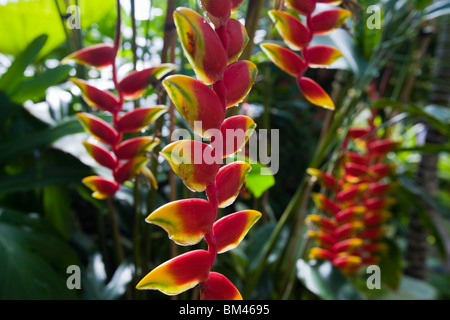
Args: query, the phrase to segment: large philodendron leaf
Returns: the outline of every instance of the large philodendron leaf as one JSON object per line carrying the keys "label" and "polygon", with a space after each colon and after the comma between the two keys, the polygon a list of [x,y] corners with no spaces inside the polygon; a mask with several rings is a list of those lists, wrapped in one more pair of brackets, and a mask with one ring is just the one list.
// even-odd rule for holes
{"label": "large philodendron leaf", "polygon": [[168,295],[174,295],[179,294],[194,287],[200,282],[204,281],[208,278],[208,274],[211,267],[211,256],[209,252],[204,250],[194,250],[176,257],[164,263],[153,270],[142,279],[136,286],[137,289],[149,289],[158,290]]}
{"label": "large philodendron leaf", "polygon": [[169,77],[162,82],[172,101],[179,112],[196,134],[205,138],[210,138],[212,134],[212,129],[219,130],[225,116],[225,111],[220,100],[216,94],[211,88],[200,81],[190,77],[182,75],[175,75]]}
{"label": "large philodendron leaf", "polygon": [[212,84],[221,79],[227,65],[227,55],[221,41],[216,33],[204,18],[196,12],[188,8],[178,8],[174,13],[174,19],[179,37],[184,51],[199,80],[203,81],[206,84]]}
{"label": "large philodendron leaf", "polygon": [[201,199],[185,199],[171,202],[159,208],[150,214],[145,220],[149,223],[155,224],[165,229],[171,239],[178,244],[183,245],[193,245],[201,241],[201,240],[206,233],[210,232],[215,218],[215,213],[213,208],[208,201]]}
{"label": "large philodendron leaf", "polygon": [[212,147],[198,141],[190,140],[182,140],[171,143],[160,152],[168,161],[172,169],[181,179],[186,186],[192,191],[201,192],[205,190],[208,185],[214,183],[215,176],[220,167],[220,156],[218,160],[214,154],[215,152]]}

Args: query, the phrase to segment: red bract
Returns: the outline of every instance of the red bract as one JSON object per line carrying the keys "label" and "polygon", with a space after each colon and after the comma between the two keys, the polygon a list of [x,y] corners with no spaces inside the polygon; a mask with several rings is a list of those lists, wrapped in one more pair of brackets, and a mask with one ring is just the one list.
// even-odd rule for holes
{"label": "red bract", "polygon": [[69,79],[80,88],[82,97],[90,107],[94,107],[102,111],[106,111],[113,116],[111,123],[97,116],[87,113],[78,113],[77,115],[83,127],[97,140],[106,145],[94,144],[87,141],[83,143],[91,156],[101,165],[111,170],[111,177],[113,181],[97,176],[89,177],[83,180],[84,184],[93,191],[92,196],[101,199],[112,197],[119,189],[120,185],[126,181],[134,178],[138,173],[142,172],[144,176],[148,177],[153,186],[157,187],[155,178],[146,165],[148,161],[145,152],[150,150],[160,141],[151,137],[136,137],[129,140],[122,141],[124,133],[137,133],[146,128],[168,109],[164,106],[158,106],[146,108],[137,108],[131,111],[123,112],[124,99],[133,100],[140,98],[149,86],[175,68],[168,64],[138,71],[133,71],[119,82],[116,76],[115,60],[119,44],[119,35],[117,34],[114,46],[106,44],[95,45],[75,52],[63,59],[62,63],[73,61],[92,67],[98,68],[113,65],[113,78],[116,94],[110,91],[99,89],[83,80],[74,78]]}
{"label": "red bract", "polygon": [[[305,16],[306,25],[297,17],[281,10],[271,10],[269,14],[274,23],[277,30],[289,49],[278,45],[267,43],[261,45],[262,50],[264,51],[272,62],[285,72],[292,76],[296,77],[299,88],[309,102],[315,105],[328,109],[334,110],[335,108],[333,101],[320,85],[303,75],[308,68],[327,68],[343,55],[338,49],[323,45],[309,46],[313,39],[314,35],[327,33],[341,26],[347,18],[351,16],[350,12],[344,9],[339,8],[322,12],[314,15],[313,13],[316,7],[317,2],[325,2],[336,5],[340,3],[337,1],[295,0],[286,0],[287,6],[295,11],[299,14]],[[294,51],[301,51],[302,57],[298,54]]]}
{"label": "red bract", "polygon": [[161,226],[173,241],[182,245],[194,245],[204,238],[208,246],[208,251],[199,250],[186,253],[171,260],[154,269],[138,283],[137,289],[156,289],[168,294],[178,294],[199,284],[201,299],[242,299],[241,295],[231,282],[223,275],[210,271],[218,254],[231,250],[239,244],[256,221],[261,217],[261,213],[252,209],[226,215],[217,221],[218,208],[230,206],[238,196],[251,167],[248,163],[240,161],[233,162],[221,167],[223,159],[238,152],[246,143],[256,126],[251,118],[241,115],[235,116],[225,119],[226,110],[239,104],[245,99],[252,87],[257,75],[257,67],[251,61],[237,61],[248,40],[245,28],[239,21],[230,18],[231,12],[241,4],[243,0],[200,0],[201,5],[214,28],[199,14],[189,8],[178,8],[173,15],[184,52],[198,79],[183,75],[174,75],[164,80],[163,85],[179,113],[186,121],[194,133],[209,141],[210,144],[195,140],[175,141],[162,149],[161,153],[168,161],[174,173],[178,175],[187,188],[194,192],[206,191],[207,199],[189,199],[174,201],[159,208],[149,215],[146,221]]}
{"label": "red bract", "polygon": [[311,259],[329,260],[337,267],[346,273],[352,273],[358,270],[361,265],[377,263],[386,245],[382,242],[386,229],[384,225],[386,221],[391,215],[388,209],[395,201],[389,194],[395,184],[387,177],[391,170],[391,164],[383,162],[386,154],[396,143],[388,139],[381,139],[375,134],[367,135],[374,128],[350,128],[349,133],[346,140],[356,140],[363,151],[347,151],[342,157],[337,169],[337,177],[316,169],[308,169],[308,173],[314,177],[329,193],[329,197],[322,194],[313,194],[313,198],[318,208],[327,215],[311,215],[307,216],[307,222],[315,227],[318,231],[310,230],[309,235],[318,247],[311,249],[309,255]]}

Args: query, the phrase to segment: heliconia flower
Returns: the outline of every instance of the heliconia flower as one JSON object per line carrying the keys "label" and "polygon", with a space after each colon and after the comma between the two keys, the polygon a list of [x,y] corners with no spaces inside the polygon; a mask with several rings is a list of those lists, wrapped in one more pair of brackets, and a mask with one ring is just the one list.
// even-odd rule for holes
{"label": "heliconia flower", "polygon": [[306,45],[311,41],[311,36],[308,28],[304,26],[302,22],[298,18],[286,12],[279,10],[270,10],[269,15],[274,23],[276,28],[282,37],[285,43],[293,50],[303,50]]}
{"label": "heliconia flower", "polygon": [[[167,78],[163,81],[163,85],[179,113],[184,118],[195,133],[205,138],[211,138],[211,129],[215,129],[219,130],[225,116],[225,111],[220,100],[215,92],[211,88],[200,81],[188,76],[180,75],[174,75]],[[195,122],[198,122],[197,126]]]}
{"label": "heliconia flower", "polygon": [[82,180],[83,184],[93,191],[92,196],[97,199],[105,199],[113,196],[119,190],[120,186],[117,182],[109,180],[99,176],[88,176]]}
{"label": "heliconia flower", "polygon": [[[251,118],[241,115],[228,117],[222,124],[220,129],[221,133],[222,141],[220,142],[223,150],[222,153],[222,157],[225,158],[238,152],[246,143],[255,130],[256,126],[255,122]],[[217,144],[215,138],[211,140],[211,144],[215,146],[215,148],[220,150],[220,144]]]}
{"label": "heliconia flower", "polygon": [[136,286],[137,289],[156,289],[168,295],[174,295],[179,294],[194,287],[199,283],[208,279],[208,274],[211,267],[211,256],[206,250],[194,250],[178,256],[160,265],[145,276]]}
{"label": "heliconia flower", "polygon": [[210,146],[201,142],[192,140],[180,140],[172,143],[168,145],[160,152],[168,161],[172,169],[180,178],[187,187],[192,191],[201,192],[205,190],[207,186],[215,181],[215,176],[220,168],[220,164],[215,157],[214,153],[214,149]]}
{"label": "heliconia flower", "polygon": [[218,191],[219,208],[224,208],[232,204],[239,194],[240,189],[241,189],[247,175],[251,170],[251,165],[243,161],[236,161],[225,166],[220,169],[217,174],[215,180]]}
{"label": "heliconia flower", "polygon": [[336,48],[324,45],[315,45],[311,46],[304,50],[304,56],[307,61],[310,68],[319,68],[328,67],[336,61],[343,56],[342,52]]}
{"label": "heliconia flower", "polygon": [[381,237],[386,233],[386,228],[382,228],[376,227],[375,228],[367,229],[363,230],[362,234],[361,235],[362,238],[371,240],[380,238]]}
{"label": "heliconia flower", "polygon": [[337,186],[337,182],[336,178],[332,175],[315,168],[308,168],[306,171],[308,174],[316,178],[319,183],[319,184],[328,189],[331,190],[335,189]]}
{"label": "heliconia flower", "polygon": [[210,202],[202,199],[184,199],[182,200],[174,201],[162,206],[149,215],[146,219],[147,222],[157,225],[163,228],[174,242],[181,245],[194,245],[201,241],[201,240],[206,233],[210,232],[215,220],[215,212]]}
{"label": "heliconia flower", "polygon": [[215,272],[210,272],[208,280],[204,282],[200,285],[201,289],[200,292],[201,296],[201,300],[242,300],[242,296],[233,284],[223,275],[219,273]]}
{"label": "heliconia flower", "polygon": [[143,136],[141,137],[137,137],[125,140],[118,145],[115,154],[118,160],[122,160],[131,159],[137,157],[141,155],[145,152],[150,152],[156,146],[160,143],[160,139],[155,137],[147,136]]}
{"label": "heliconia flower", "polygon": [[97,108],[104,111],[114,112],[117,111],[120,106],[119,98],[109,91],[101,90],[93,86],[89,85],[86,81],[76,78],[72,78],[69,80],[79,87],[83,98],[89,106]]}
{"label": "heliconia flower", "polygon": [[174,19],[184,52],[188,60],[194,69],[198,79],[209,85],[214,83],[218,80],[222,78],[224,72],[227,65],[227,55],[219,37],[203,17],[193,10],[186,8],[177,8],[174,14]]}
{"label": "heliconia flower", "polygon": [[114,154],[113,154],[107,149],[99,145],[93,144],[87,141],[84,141],[83,144],[85,147],[89,155],[96,160],[97,163],[112,170],[116,167],[117,163],[117,160]]}
{"label": "heliconia flower", "polygon": [[368,173],[368,167],[366,166],[355,163],[345,163],[344,167],[347,174],[355,177],[359,177],[363,176]]}
{"label": "heliconia flower", "polygon": [[286,0],[287,3],[289,7],[290,7],[294,10],[303,15],[309,15],[315,10],[316,4],[316,0]]}
{"label": "heliconia flower", "polygon": [[227,54],[228,60],[228,64],[232,63],[238,60],[238,59],[244,50],[249,40],[247,32],[244,25],[238,20],[230,18],[227,23],[227,31],[229,39],[228,43]]}
{"label": "heliconia flower", "polygon": [[306,77],[298,77],[297,81],[300,89],[308,101],[315,105],[319,106],[326,109],[334,110],[335,106],[332,100],[329,95],[325,92],[321,86],[311,79]]}
{"label": "heliconia flower", "polygon": [[341,191],[336,194],[336,199],[337,201],[342,203],[343,202],[350,201],[352,200],[366,190],[368,186],[367,184],[357,184],[345,189]]}
{"label": "heliconia flower", "polygon": [[377,156],[384,155],[392,150],[398,143],[398,142],[387,139],[382,139],[384,140],[376,140],[367,144],[367,148],[370,155],[373,156]]}
{"label": "heliconia flower", "polygon": [[347,10],[340,8],[324,11],[323,11],[312,16],[311,19],[311,31],[316,34],[326,34],[339,27],[351,16],[351,12]]}
{"label": "heliconia flower", "polygon": [[370,162],[370,158],[366,155],[365,155],[355,152],[350,151],[345,154],[345,159],[346,161],[354,163],[365,166],[368,166]]}
{"label": "heliconia flower", "polygon": [[365,251],[372,252],[370,253],[377,252],[385,252],[388,248],[386,244],[385,243],[377,242],[373,243],[366,243],[362,245],[362,249]]}
{"label": "heliconia flower", "polygon": [[116,125],[118,130],[125,133],[128,132],[136,132],[141,130],[147,127],[168,110],[167,106],[159,105],[157,106],[141,108],[137,108],[122,115],[118,120]]}
{"label": "heliconia flower", "polygon": [[393,183],[391,182],[373,182],[369,184],[368,189],[368,193],[372,196],[378,196],[386,194],[393,186]]}
{"label": "heliconia flower", "polygon": [[338,257],[333,260],[333,265],[341,269],[342,270],[346,270],[354,268],[362,263],[362,259],[358,256],[354,256],[348,255],[350,256],[342,256]]}
{"label": "heliconia flower", "polygon": [[327,217],[322,216],[314,214],[309,214],[305,220],[305,223],[310,224],[314,224],[319,227],[319,229],[323,230],[326,232],[332,232],[336,229],[337,225],[335,221],[334,220]]}
{"label": "heliconia flower", "polygon": [[156,190],[158,189],[158,183],[156,178],[153,173],[147,166],[144,165],[139,168],[139,172],[138,173],[148,178],[150,183],[151,183],[152,187]]}
{"label": "heliconia flower", "polygon": [[370,198],[364,201],[364,206],[370,211],[382,210],[386,208],[388,206],[396,202],[397,201],[393,198],[385,198],[378,197],[374,198]]}
{"label": "heliconia flower", "polygon": [[315,248],[311,248],[308,255],[309,259],[313,259],[326,260],[330,261],[334,260],[336,255],[332,252],[332,251],[317,247],[313,247]]}
{"label": "heliconia flower", "polygon": [[363,217],[363,223],[369,226],[378,225],[384,222],[389,218],[391,217],[391,213],[388,211],[383,210],[381,211],[370,211],[365,213]]}
{"label": "heliconia flower", "polygon": [[309,230],[308,233],[308,237],[315,240],[315,241],[319,246],[328,250],[332,250],[332,248],[336,242],[337,240],[333,235],[327,234],[329,233],[319,231]]}
{"label": "heliconia flower", "polygon": [[243,2],[245,0],[231,0],[232,5],[231,8],[232,12],[235,12]]}
{"label": "heliconia flower", "polygon": [[332,200],[328,198],[324,195],[319,193],[312,193],[312,197],[316,206],[320,209],[331,215],[334,215],[340,211],[340,207]]}
{"label": "heliconia flower", "polygon": [[320,3],[325,3],[333,5],[337,5],[336,6],[341,4],[342,2],[342,0],[315,0]]}
{"label": "heliconia flower", "polygon": [[138,71],[133,71],[127,75],[119,82],[118,86],[119,90],[125,99],[130,100],[135,100],[141,98],[143,94],[147,89],[149,85],[160,79],[172,71],[177,67],[172,64],[162,64],[155,67],[148,68]]}
{"label": "heliconia flower", "polygon": [[223,79],[226,89],[226,99],[227,107],[231,107],[238,104],[244,100],[247,95],[250,91],[255,81],[258,72],[255,64],[249,61],[238,61],[229,65],[225,71]]}
{"label": "heliconia flower", "polygon": [[355,235],[356,232],[362,229],[363,229],[364,225],[361,221],[352,221],[341,225],[333,232],[333,236],[339,240],[347,238],[351,236]]}
{"label": "heliconia flower", "polygon": [[139,173],[141,167],[145,166],[149,160],[147,157],[141,156],[139,157],[132,158],[132,159],[118,165],[115,169],[113,173],[115,181],[116,181],[121,184],[128,180],[129,180],[134,177],[137,173]]}
{"label": "heliconia flower", "polygon": [[353,220],[358,217],[367,210],[362,206],[353,206],[348,208],[341,210],[336,213],[335,218],[338,223],[345,223]]}
{"label": "heliconia flower", "polygon": [[297,54],[289,49],[282,46],[270,43],[265,43],[260,45],[262,49],[273,63],[285,72],[292,76],[297,77],[303,74],[307,68],[305,61]]}
{"label": "heliconia flower", "polygon": [[109,44],[105,44],[104,43],[90,46],[79,50],[75,52],[64,58],[61,62],[61,64],[66,64],[71,61],[75,61],[76,63],[90,66],[98,68],[106,67],[112,64],[114,60],[114,46]]}
{"label": "heliconia flower", "polygon": [[392,171],[394,167],[394,166],[390,164],[380,163],[376,163],[378,164],[371,165],[368,169],[369,173],[376,177],[378,178],[376,179],[380,179],[390,174]]}
{"label": "heliconia flower", "polygon": [[108,123],[102,119],[90,114],[86,113],[77,113],[76,115],[80,121],[81,124],[85,129],[87,131],[100,141],[106,144],[113,146],[118,142],[119,138],[119,134],[115,128],[114,128]]}
{"label": "heliconia flower", "polygon": [[332,250],[335,252],[341,252],[345,251],[347,252],[359,247],[362,246],[363,242],[364,241],[360,238],[349,238],[351,239],[346,239],[338,242],[334,245]]}
{"label": "heliconia flower", "polygon": [[215,0],[200,0],[201,7],[206,13],[212,22],[217,28],[225,25],[227,21],[231,14],[231,0],[223,0],[219,1]]}
{"label": "heliconia flower", "polygon": [[213,231],[216,238],[216,243],[217,253],[223,253],[232,249],[239,245],[239,244],[253,225],[261,216],[260,212],[253,210],[245,210],[225,216],[214,223],[213,227]]}
{"label": "heliconia flower", "polygon": [[348,132],[349,137],[353,139],[358,139],[362,138],[368,134],[369,134],[371,130],[370,128],[362,127],[351,127]]}

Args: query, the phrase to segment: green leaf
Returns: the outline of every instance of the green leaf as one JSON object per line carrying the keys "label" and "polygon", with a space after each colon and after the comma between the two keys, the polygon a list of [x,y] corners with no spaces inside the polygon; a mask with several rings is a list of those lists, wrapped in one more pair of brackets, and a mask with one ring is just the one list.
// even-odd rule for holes
{"label": "green leaf", "polygon": [[431,300],[436,299],[437,295],[437,290],[432,286],[426,282],[421,280],[416,279],[405,275],[404,274],[401,280],[400,286],[397,291],[389,291],[384,295],[383,295],[377,299],[384,300]]}
{"label": "green leaf", "polygon": [[378,264],[382,273],[381,278],[381,282],[387,285],[391,290],[397,290],[400,284],[402,273],[402,253],[399,247],[391,240],[386,239],[382,242],[387,245],[387,251],[381,256],[381,260]]}
{"label": "green leaf", "polygon": [[70,196],[67,187],[63,185],[50,185],[43,188],[43,205],[46,219],[59,233],[64,239],[68,240],[71,234],[72,220],[70,206]]}
{"label": "green leaf", "polygon": [[300,258],[297,262],[297,277],[309,290],[321,298],[327,300],[364,300],[364,298],[358,290],[347,279],[343,274],[328,261],[321,262],[311,261],[306,261]]}
{"label": "green leaf", "polygon": [[239,158],[251,164],[251,170],[248,174],[246,180],[246,186],[247,190],[253,194],[257,198],[261,197],[264,192],[270,188],[275,185],[275,179],[272,172],[270,168],[260,163],[254,163],[250,162],[248,158]]}
{"label": "green leaf", "polygon": [[[70,290],[66,286],[66,278],[61,269],[53,264],[63,257],[68,264],[64,268],[72,264],[78,264],[79,262],[75,255],[71,254],[72,250],[62,241],[48,233],[36,232],[32,229],[15,226],[0,222],[0,266],[0,299],[78,299],[76,291]],[[76,257],[68,262],[65,258],[66,256]]]}
{"label": "green leaf", "polygon": [[[46,42],[48,37],[45,35],[40,35],[35,39],[16,57],[14,61],[8,69],[3,75],[0,79],[0,91],[4,91],[9,95],[14,91],[23,79],[25,69],[35,60],[37,56],[44,46]],[[3,32],[2,34],[7,34],[7,32]]]}
{"label": "green leaf", "polygon": [[450,1],[446,0],[442,0],[444,1],[438,1],[427,7],[423,12],[422,20],[426,21],[435,19],[441,16],[450,14]]}
{"label": "green leaf", "polygon": [[20,154],[26,153],[47,145],[64,136],[75,133],[84,132],[78,120],[74,117],[67,117],[65,120],[52,127],[47,128],[47,129],[23,136],[11,139],[0,143],[0,161],[4,161]]}
{"label": "green leaf", "polygon": [[67,79],[72,68],[71,66],[67,65],[62,65],[56,67],[52,69],[49,69],[33,78],[30,80],[22,82],[17,88],[10,96],[11,100],[16,103],[21,104],[30,99],[34,100],[39,99],[45,97],[46,91],[49,87],[57,84]]}

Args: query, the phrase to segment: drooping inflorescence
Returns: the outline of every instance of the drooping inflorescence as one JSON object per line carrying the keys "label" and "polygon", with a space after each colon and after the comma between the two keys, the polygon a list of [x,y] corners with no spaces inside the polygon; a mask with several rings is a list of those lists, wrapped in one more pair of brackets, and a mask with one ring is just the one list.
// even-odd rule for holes
{"label": "drooping inflorescence", "polygon": [[239,7],[244,0],[201,0],[202,8],[211,24],[200,14],[188,8],[177,8],[173,15],[176,27],[185,55],[195,72],[196,78],[183,75],[168,76],[162,83],[179,113],[184,118],[195,134],[207,141],[185,140],[176,141],[166,146],[161,153],[168,161],[172,169],[190,190],[196,192],[206,191],[207,200],[196,198],[173,201],[157,209],[146,218],[147,222],[158,225],[163,228],[174,242],[180,245],[195,245],[204,238],[208,246],[207,250],[198,249],[177,256],[155,268],[137,284],[137,289],[155,289],[169,295],[175,295],[199,285],[201,299],[207,300],[224,299],[243,299],[235,286],[222,274],[211,271],[217,255],[234,248],[240,243],[254,223],[260,218],[261,214],[254,210],[246,210],[226,215],[217,220],[219,208],[224,208],[232,204],[237,197],[251,167],[247,162],[237,161],[221,166],[224,159],[235,154],[243,147],[256,127],[254,121],[247,116],[239,115],[226,118],[226,110],[237,105],[244,100],[252,87],[257,75],[257,68],[251,61],[237,61],[249,40],[244,26],[238,20],[231,18],[231,13]]}
{"label": "drooping inflorescence", "polygon": [[[100,117],[86,112],[76,113],[83,128],[93,136],[94,143],[87,140],[83,143],[87,151],[98,164],[111,170],[110,178],[95,175],[84,178],[83,183],[93,191],[92,196],[99,199],[104,199],[112,197],[124,182],[133,178],[139,173],[148,177],[153,187],[157,188],[156,178],[146,165],[149,159],[146,153],[151,151],[154,147],[160,143],[160,139],[150,136],[138,136],[139,132],[146,128],[159,117],[167,111],[167,107],[162,105],[150,107],[141,107],[125,112],[123,109],[125,100],[131,101],[141,98],[150,85],[154,85],[157,81],[175,69],[175,65],[167,64],[131,72],[119,81],[117,77],[116,66],[116,57],[118,52],[120,40],[120,13],[117,22],[117,32],[114,44],[97,44],[77,51],[63,59],[61,63],[74,62],[98,69],[112,66],[112,77],[116,93],[108,90],[102,90],[81,79],[75,78],[69,79],[80,88],[82,97],[88,106],[113,116],[111,124]],[[124,140],[124,134],[133,133],[134,137]]]}
{"label": "drooping inflorescence", "polygon": [[345,273],[352,273],[356,271],[363,265],[370,265],[378,262],[386,246],[383,240],[386,230],[386,221],[391,215],[389,208],[395,201],[390,195],[395,184],[390,177],[394,167],[386,158],[386,154],[395,147],[396,142],[389,139],[382,139],[376,133],[373,123],[368,127],[351,127],[343,146],[351,142],[356,146],[357,150],[347,149],[340,161],[335,175],[330,174],[316,169],[308,169],[308,173],[316,179],[329,195],[318,193],[313,194],[314,203],[325,215],[313,214],[308,216],[307,220],[314,228],[309,231],[309,235],[317,246],[312,248],[309,253],[310,259],[318,259],[330,261]]}
{"label": "drooping inflorescence", "polygon": [[[336,5],[341,1],[291,0],[286,0],[287,6],[295,12],[291,13],[281,10],[271,10],[269,14],[274,23],[277,30],[283,39],[288,48],[274,43],[267,43],[261,44],[261,48],[267,55],[272,62],[285,72],[297,79],[297,83],[301,91],[308,101],[315,105],[328,109],[334,110],[335,106],[331,98],[319,84],[304,75],[308,68],[324,68],[329,66],[344,55],[339,50],[333,47],[325,45],[310,45],[315,35],[319,35],[326,34],[341,26],[347,18],[352,14],[347,10],[340,8],[329,9],[318,13],[314,13],[317,3],[324,3]],[[299,19],[301,15],[304,19]]]}

